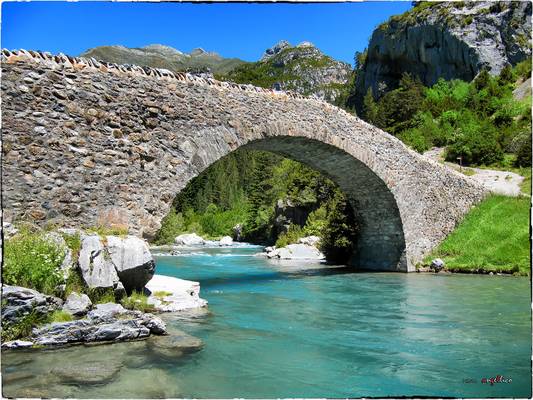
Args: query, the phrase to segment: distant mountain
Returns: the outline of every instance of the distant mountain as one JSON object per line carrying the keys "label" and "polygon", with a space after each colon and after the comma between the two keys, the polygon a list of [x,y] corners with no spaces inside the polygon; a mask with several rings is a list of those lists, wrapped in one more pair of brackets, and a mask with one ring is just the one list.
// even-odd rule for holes
{"label": "distant mountain", "polygon": [[214,73],[219,74],[227,73],[238,66],[245,64],[245,61],[235,58],[225,58],[214,52],[208,52],[200,48],[195,49],[188,53],[184,53],[171,47],[158,44],[154,44],[140,48],[128,48],[120,45],[112,46],[103,46],[90,49],[80,55],[84,57],[93,57],[98,60],[122,64],[133,64],[141,66],[148,66],[158,68],[164,68],[174,72],[190,70],[197,71],[202,71],[209,70]]}
{"label": "distant mountain", "polygon": [[281,41],[265,51],[260,61],[241,65],[220,78],[240,83],[248,83],[258,86],[269,88],[277,88],[283,90],[290,90],[305,95],[313,94],[332,103],[338,103],[341,97],[346,96],[347,83],[352,79],[352,69],[349,64],[336,60],[324,54],[310,42],[303,42],[296,46],[292,46],[286,41]]}

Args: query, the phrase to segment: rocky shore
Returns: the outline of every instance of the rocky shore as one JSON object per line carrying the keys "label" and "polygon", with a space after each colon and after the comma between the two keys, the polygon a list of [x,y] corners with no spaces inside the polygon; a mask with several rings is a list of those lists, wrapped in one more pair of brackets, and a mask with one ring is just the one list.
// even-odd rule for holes
{"label": "rocky shore", "polygon": [[[43,234],[46,239],[56,244],[64,253],[64,259],[59,272],[63,275],[65,283],[57,288],[57,293],[63,293],[62,298],[41,293],[35,289],[13,285],[2,284],[2,326],[5,337],[15,336],[14,340],[2,341],[2,348],[6,349],[101,342],[113,342],[143,339],[153,335],[167,335],[167,328],[163,320],[152,313],[167,312],[177,312],[205,307],[208,302],[199,297],[200,287],[199,283],[161,275],[155,275],[155,262],[146,242],[134,236],[122,236],[90,234],[77,230],[69,229]],[[68,280],[79,275],[81,289],[87,293],[72,291],[66,294]],[[75,235],[79,240],[79,249],[72,250],[64,239]],[[107,293],[106,301],[93,302],[87,294]],[[53,319],[56,314],[60,315],[60,320]],[[24,330],[27,325],[31,328],[29,332]],[[12,237],[18,233],[13,230]]]}

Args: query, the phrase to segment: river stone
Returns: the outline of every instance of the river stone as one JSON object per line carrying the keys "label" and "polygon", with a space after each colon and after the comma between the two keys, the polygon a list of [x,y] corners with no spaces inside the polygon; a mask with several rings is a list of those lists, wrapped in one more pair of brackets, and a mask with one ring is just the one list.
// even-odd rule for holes
{"label": "river stone", "polygon": [[115,288],[119,281],[119,278],[109,255],[104,247],[103,243],[98,235],[91,235],[83,238],[81,242],[81,247],[79,255],[79,266],[84,280],[89,288]]}
{"label": "river stone", "polygon": [[184,234],[180,235],[175,238],[175,243],[178,245],[190,246],[191,245],[203,245],[206,241],[201,237],[195,233],[190,233],[192,234]]}
{"label": "river stone", "polygon": [[444,268],[445,264],[445,263],[442,259],[438,258],[434,259],[433,259],[431,263],[431,266],[434,270],[439,271]]}
{"label": "river stone", "polygon": [[225,236],[220,239],[219,244],[221,246],[231,246],[233,243],[233,239],[229,236]]}
{"label": "river stone", "polygon": [[33,346],[34,343],[30,341],[20,340],[14,340],[12,341],[4,342],[1,347],[4,348],[10,349],[21,348],[25,348]]}
{"label": "river stone", "polygon": [[68,246],[65,240],[61,234],[57,232],[48,232],[45,236],[46,239],[56,244],[61,250],[65,254],[64,258],[60,267],[62,275],[65,280],[67,279],[74,265],[73,261],[72,252]]}
{"label": "river stone", "polygon": [[114,303],[104,303],[102,304],[97,304],[93,310],[88,313],[88,317],[94,319],[105,319],[112,318],[120,314],[126,313],[127,311],[122,305]]}
{"label": "river stone", "polygon": [[52,369],[52,373],[60,378],[64,383],[79,384],[100,384],[112,381],[118,374],[122,367],[122,362],[108,358],[105,360],[94,360],[90,362],[86,362],[83,360],[79,360],[74,359],[70,362]]}
{"label": "river stone", "polygon": [[130,236],[123,238],[115,236],[107,236],[107,249],[118,274],[118,276],[126,291],[130,293],[134,290],[141,291],[149,280],[153,277],[155,269],[155,262],[145,241],[134,236]]}
{"label": "river stone", "polygon": [[67,298],[65,303],[63,307],[63,311],[75,316],[82,316],[86,314],[91,309],[92,303],[88,296],[85,294],[79,294],[73,291]]}
{"label": "river stone", "polygon": [[2,285],[2,324],[16,322],[21,318],[33,312],[41,316],[47,315],[61,307],[62,303],[61,299],[51,296],[45,295],[35,290],[18,286]]}
{"label": "river stone", "polygon": [[185,354],[192,353],[200,350],[203,346],[202,340],[179,330],[172,330],[169,335],[163,336],[157,336],[151,337],[147,343],[148,348],[155,353],[161,356],[171,358],[179,357]]}

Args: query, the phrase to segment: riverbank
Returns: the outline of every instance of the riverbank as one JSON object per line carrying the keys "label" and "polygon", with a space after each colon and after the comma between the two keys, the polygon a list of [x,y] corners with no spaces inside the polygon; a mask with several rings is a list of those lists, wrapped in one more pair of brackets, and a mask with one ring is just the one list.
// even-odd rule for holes
{"label": "riverbank", "polygon": [[492,273],[513,274],[527,276],[531,274],[530,267],[529,218],[530,206],[530,198],[525,196],[515,197],[510,197],[498,195],[492,195],[471,210],[461,223],[430,255],[426,257],[419,267],[423,269],[429,267],[433,259],[439,258],[444,261],[446,270],[458,273],[473,273],[488,274]]}

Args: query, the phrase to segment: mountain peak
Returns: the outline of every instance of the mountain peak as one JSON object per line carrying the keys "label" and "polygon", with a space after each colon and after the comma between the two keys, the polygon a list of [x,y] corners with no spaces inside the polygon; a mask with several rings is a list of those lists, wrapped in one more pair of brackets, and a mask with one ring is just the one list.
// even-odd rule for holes
{"label": "mountain peak", "polygon": [[292,47],[288,41],[284,40],[280,40],[280,41],[270,48],[266,49],[263,55],[260,60],[261,61],[265,61],[274,56],[283,50],[287,48],[288,48]]}
{"label": "mountain peak", "polygon": [[140,48],[143,50],[156,52],[164,54],[173,55],[180,55],[184,54],[180,51],[172,47],[160,44],[151,44]]}

